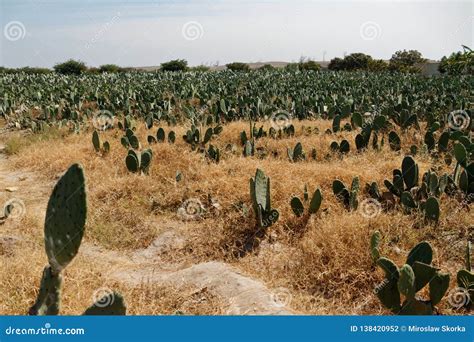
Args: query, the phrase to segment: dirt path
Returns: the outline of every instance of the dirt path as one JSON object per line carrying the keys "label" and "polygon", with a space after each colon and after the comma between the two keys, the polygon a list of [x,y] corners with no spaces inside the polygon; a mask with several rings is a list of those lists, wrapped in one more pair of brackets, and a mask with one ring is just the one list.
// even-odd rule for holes
{"label": "dirt path", "polygon": [[[186,237],[181,235],[178,222],[165,222],[166,229],[148,248],[130,253],[123,253],[109,250],[83,242],[79,252],[81,256],[92,259],[96,262],[104,263],[103,268],[107,270],[105,277],[133,286],[145,283],[165,284],[178,287],[184,286],[193,287],[198,290],[205,289],[217,295],[227,302],[227,313],[239,315],[285,315],[292,314],[291,310],[285,307],[285,293],[273,292],[265,286],[263,282],[243,275],[235,268],[225,263],[214,261],[191,265],[171,264],[163,261],[160,256],[171,251],[184,243]],[[15,201],[19,210],[28,210],[28,215],[39,221],[43,221],[48,198],[54,184],[50,182],[46,182],[37,174],[21,170],[13,170],[4,152],[4,146],[0,146],[0,200],[2,204],[8,201]],[[12,248],[16,240],[26,237],[0,233],[0,244],[4,248]],[[8,220],[3,223],[8,226]],[[41,229],[37,234],[43,234]]]}

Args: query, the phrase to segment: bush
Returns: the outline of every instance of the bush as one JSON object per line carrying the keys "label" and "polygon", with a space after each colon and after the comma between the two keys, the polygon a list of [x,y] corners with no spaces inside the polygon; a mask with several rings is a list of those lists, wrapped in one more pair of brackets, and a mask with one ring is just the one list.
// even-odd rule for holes
{"label": "bush", "polygon": [[172,60],[168,62],[162,63],[161,66],[160,70],[165,71],[173,71],[171,72],[180,71],[184,71],[188,70],[188,63],[186,60],[182,59],[178,59],[176,60]]}
{"label": "bush", "polygon": [[442,73],[446,73],[452,75],[460,75],[465,74],[474,75],[474,52],[468,46],[463,46],[463,51],[453,53],[448,57],[444,56],[441,60],[438,70]]}
{"label": "bush", "polygon": [[10,68],[0,67],[0,73],[13,74],[17,73],[36,74],[46,74],[52,72],[51,70],[47,68],[30,67],[16,68],[18,69],[12,68]]}
{"label": "bush", "polygon": [[369,70],[369,65],[373,60],[371,56],[361,53],[354,53],[344,57],[343,59],[337,57],[331,60],[328,66],[328,69],[337,71],[342,70],[346,70],[350,71],[355,70]]}
{"label": "bush", "polygon": [[101,65],[99,68],[99,72],[104,73],[113,73],[122,72],[123,70],[120,66],[113,64],[108,64],[104,65]]}
{"label": "bush", "polygon": [[298,64],[298,69],[302,71],[303,70],[319,71],[321,67],[320,66],[317,62],[310,60],[306,60],[308,61],[302,61],[299,63]]}
{"label": "bush", "polygon": [[226,65],[227,69],[234,71],[249,71],[250,69],[249,65],[245,63],[238,62],[234,62]]}
{"label": "bush", "polygon": [[210,67],[203,65],[198,65],[200,66],[191,67],[190,69],[191,71],[200,72],[205,72],[210,71]]}
{"label": "bush", "polygon": [[79,75],[86,71],[87,69],[85,63],[71,59],[63,63],[57,64],[56,64],[53,69],[58,73],[65,75]]}
{"label": "bush", "polygon": [[415,50],[399,50],[392,55],[389,66],[390,70],[395,71],[407,73],[420,73],[421,69],[418,65],[427,61],[424,59],[419,51]]}
{"label": "bush", "polygon": [[370,59],[368,65],[368,69],[366,70],[373,72],[379,72],[388,70],[388,63],[385,61],[380,59],[378,60]]}

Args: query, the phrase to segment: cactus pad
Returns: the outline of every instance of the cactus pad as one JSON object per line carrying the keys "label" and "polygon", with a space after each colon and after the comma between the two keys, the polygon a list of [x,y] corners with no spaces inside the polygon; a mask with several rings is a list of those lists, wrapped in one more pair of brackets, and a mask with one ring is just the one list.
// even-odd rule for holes
{"label": "cactus pad", "polygon": [[87,211],[87,205],[84,173],[82,167],[77,164],[73,164],[61,178],[56,185],[50,197],[47,208],[44,231],[45,235],[45,247],[49,262],[54,273],[59,272],[70,263],[77,253],[83,237]]}

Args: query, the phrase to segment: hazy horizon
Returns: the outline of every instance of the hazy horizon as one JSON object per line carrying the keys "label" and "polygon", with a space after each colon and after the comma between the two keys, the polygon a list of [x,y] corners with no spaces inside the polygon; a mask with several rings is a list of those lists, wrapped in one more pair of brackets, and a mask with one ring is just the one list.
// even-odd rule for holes
{"label": "hazy horizon", "polygon": [[158,1],[72,0],[68,1],[50,0],[0,0],[0,20],[2,31],[0,42],[0,65],[7,67],[35,66],[48,67],[71,58],[81,60],[91,67],[110,63],[122,66],[155,66],[172,59],[181,58],[188,60],[191,65],[221,65],[232,62],[296,61],[302,56],[321,61],[354,52],[367,53],[375,58],[388,59],[396,50],[417,49],[428,59],[439,60],[442,56],[461,50],[461,45],[473,46],[473,3],[469,1],[354,1],[264,0],[258,1],[236,0]]}

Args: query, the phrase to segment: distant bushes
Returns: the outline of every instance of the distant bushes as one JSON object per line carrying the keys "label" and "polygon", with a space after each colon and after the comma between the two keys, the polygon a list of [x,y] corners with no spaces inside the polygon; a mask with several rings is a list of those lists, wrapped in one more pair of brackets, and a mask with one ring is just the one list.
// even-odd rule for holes
{"label": "distant bushes", "polygon": [[50,73],[53,71],[47,68],[32,67],[14,68],[10,68],[0,67],[0,74],[12,74],[16,73],[37,74],[45,74]]}
{"label": "distant bushes", "polygon": [[67,61],[62,63],[57,64],[53,67],[54,71],[60,74],[67,75],[80,75],[88,70],[84,62],[71,59]]}
{"label": "distant bushes", "polygon": [[337,57],[331,60],[328,66],[328,70],[341,71],[354,71],[358,70],[377,71],[383,71],[388,69],[388,63],[382,60],[375,60],[369,55],[361,53],[353,53],[342,58]]}
{"label": "distant bushes", "polygon": [[348,71],[369,71],[373,72],[388,71],[407,73],[420,73],[421,71],[420,65],[426,62],[426,60],[418,50],[401,50],[394,53],[388,63],[386,61],[378,59],[374,59],[369,55],[361,53],[353,53],[342,58],[337,57],[331,60],[328,66],[328,70],[341,71],[339,70]]}
{"label": "distant bushes", "polygon": [[249,71],[250,69],[249,65],[245,63],[238,62],[234,62],[226,65],[226,67],[228,70],[237,71]]}
{"label": "distant bushes", "polygon": [[177,60],[172,60],[168,62],[162,63],[161,66],[160,70],[163,71],[173,71],[171,72],[180,71],[184,71],[188,70],[188,63],[186,60],[182,59],[175,59]]}

